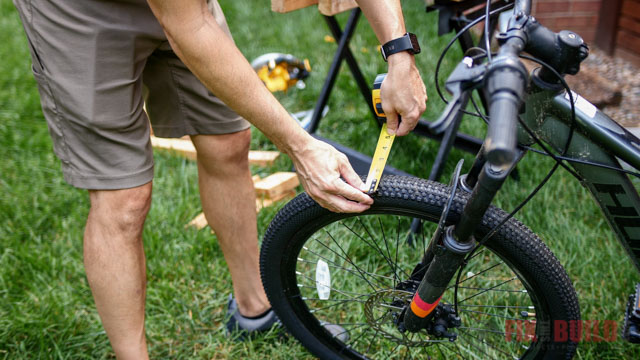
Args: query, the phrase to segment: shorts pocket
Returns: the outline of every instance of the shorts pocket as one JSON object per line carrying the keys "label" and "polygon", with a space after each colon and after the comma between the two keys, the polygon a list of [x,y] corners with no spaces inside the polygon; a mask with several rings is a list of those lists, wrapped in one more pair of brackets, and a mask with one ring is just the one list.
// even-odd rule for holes
{"label": "shorts pocket", "polygon": [[49,132],[53,142],[53,148],[55,153],[60,160],[65,163],[68,163],[68,153],[66,141],[64,134],[64,124],[61,118],[48,81],[45,75],[40,72],[35,65],[32,65],[32,71],[38,87],[43,114],[47,122]]}

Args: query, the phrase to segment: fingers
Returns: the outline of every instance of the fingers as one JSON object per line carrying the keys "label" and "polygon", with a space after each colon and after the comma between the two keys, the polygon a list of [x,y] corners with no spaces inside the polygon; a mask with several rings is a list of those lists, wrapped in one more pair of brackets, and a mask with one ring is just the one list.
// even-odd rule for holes
{"label": "fingers", "polygon": [[340,179],[335,179],[332,183],[326,184],[322,187],[318,186],[307,190],[308,194],[323,207],[333,212],[346,213],[352,213],[361,212],[367,210],[374,201],[369,196]]}
{"label": "fingers", "polygon": [[417,103],[412,110],[406,113],[407,114],[402,114],[402,120],[399,125],[396,134],[398,136],[402,136],[406,135],[415,128],[419,120],[422,113],[426,110],[426,106],[424,102],[422,103]]}
{"label": "fingers", "polygon": [[341,175],[345,180],[335,178],[325,189],[321,194],[317,193],[315,198],[321,199],[320,205],[334,212],[349,213],[355,213],[367,210],[374,200],[363,192],[365,185],[350,165],[345,155],[341,154],[340,159],[339,170]]}
{"label": "fingers", "polygon": [[387,115],[387,132],[391,135],[397,134],[397,133],[399,126],[399,117],[395,109],[388,110],[390,111],[385,110],[385,114]]}
{"label": "fingers", "polygon": [[368,190],[365,184],[360,177],[353,169],[344,155],[344,160],[340,163],[339,168],[340,174],[348,184],[358,189],[363,192]]}
{"label": "fingers", "polygon": [[369,209],[370,205],[368,205],[348,200],[342,197],[338,196],[331,196],[329,200],[328,206],[323,206],[331,211],[341,213],[359,213]]}
{"label": "fingers", "polygon": [[309,195],[322,206],[333,212],[361,212],[369,208],[373,201],[370,197],[363,192],[365,185],[350,165],[346,156],[325,143],[315,140],[305,148],[305,152],[293,157],[299,177],[303,186]]}

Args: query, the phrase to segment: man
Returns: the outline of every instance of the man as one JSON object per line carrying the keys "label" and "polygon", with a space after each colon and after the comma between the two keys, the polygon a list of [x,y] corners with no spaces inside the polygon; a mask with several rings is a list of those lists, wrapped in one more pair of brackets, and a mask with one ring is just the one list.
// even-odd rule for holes
{"label": "man", "polygon": [[[204,214],[217,235],[231,274],[235,299],[229,306],[238,310],[235,317],[240,327],[254,319],[274,318],[259,277],[254,193],[247,158],[250,140],[249,121],[266,134],[280,149],[291,157],[305,190],[324,207],[337,212],[358,212],[366,210],[373,200],[362,192],[363,185],[344,156],[328,145],[314,139],[299,127],[260,81],[234,44],[217,3],[200,0],[49,1],[43,0],[14,0],[22,19],[31,49],[34,75],[38,83],[43,110],[53,139],[55,153],[61,159],[64,177],[71,185],[89,190],[91,205],[84,236],[84,264],[97,309],[116,355],[121,359],[148,359],[144,329],[145,263],[141,233],[151,201],[153,165],[147,116],[143,110],[143,82],[149,92],[146,102],[150,119],[158,136],[175,137],[190,135],[198,153],[199,185]],[[414,127],[425,106],[426,94],[412,55],[405,51],[388,56],[389,74],[382,89],[383,108],[389,117],[389,128],[404,136]],[[381,43],[400,37],[406,32],[398,0],[359,0]],[[397,114],[402,115],[402,123],[398,125]]]}

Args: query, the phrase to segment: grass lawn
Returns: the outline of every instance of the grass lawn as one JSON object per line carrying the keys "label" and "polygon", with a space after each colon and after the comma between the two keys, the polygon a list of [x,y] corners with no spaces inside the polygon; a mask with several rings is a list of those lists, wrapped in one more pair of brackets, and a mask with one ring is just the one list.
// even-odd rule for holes
{"label": "grass lawn", "polygon": [[[82,265],[82,235],[89,204],[87,192],[65,185],[48,133],[30,66],[27,44],[17,13],[10,0],[0,0],[0,139],[0,359],[90,359],[114,357],[92,301]],[[147,332],[152,358],[242,359],[298,359],[311,357],[298,343],[271,334],[241,343],[225,337],[222,324],[231,282],[216,238],[206,230],[184,229],[184,225],[200,212],[195,163],[160,152],[155,153],[155,173],[153,202],[144,233],[148,272]],[[559,171],[542,192],[516,216],[541,236],[565,266],[578,292],[584,320],[616,320],[620,329],[627,297],[639,278],[589,194],[567,172]],[[290,111],[309,110],[318,96],[336,45],[323,39],[330,32],[315,9],[306,9],[284,15],[270,12],[268,2],[220,0],[239,48],[249,60],[267,52],[282,52],[309,59],[313,69],[305,90],[294,89],[278,96]],[[357,88],[344,67],[329,103],[330,110],[319,129],[320,134],[369,154],[373,152],[378,131]],[[438,98],[433,85],[433,71],[438,55],[451,36],[437,37],[435,14],[424,14],[423,1],[403,1],[408,29],[418,34],[424,51],[417,58],[431,98],[425,118],[435,119],[444,106]],[[393,166],[422,177],[428,174],[438,143],[412,135],[396,140],[390,162]],[[533,153],[519,165],[521,181],[509,180],[496,203],[507,210],[514,208],[536,185],[553,163]],[[377,52],[377,41],[363,18],[350,46],[369,82],[387,67]],[[583,343],[576,358],[593,359],[640,358],[640,351],[622,341],[607,343]],[[262,235],[279,206],[260,211],[257,228]],[[468,168],[474,156],[453,150],[443,181],[447,181],[456,160],[463,156]],[[257,175],[290,168],[290,161],[283,156],[272,168],[252,168]],[[274,149],[273,145],[256,130],[252,142],[253,149]],[[483,127],[476,118],[464,122],[462,130],[481,136]],[[461,57],[456,47],[445,63],[445,77]],[[341,24],[347,20],[344,14],[338,17]]]}

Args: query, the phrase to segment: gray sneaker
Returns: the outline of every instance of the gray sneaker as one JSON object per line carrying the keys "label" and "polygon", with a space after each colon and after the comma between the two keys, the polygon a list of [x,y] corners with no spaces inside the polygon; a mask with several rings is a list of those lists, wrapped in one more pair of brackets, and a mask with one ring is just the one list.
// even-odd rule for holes
{"label": "gray sneaker", "polygon": [[231,295],[229,298],[227,315],[228,319],[226,323],[226,329],[228,334],[241,333],[241,338],[247,335],[265,332],[269,331],[273,326],[281,326],[280,322],[273,310],[271,309],[263,315],[258,318],[253,318],[245,317],[239,313],[236,300]]}
{"label": "gray sneaker", "polygon": [[[228,319],[226,323],[226,330],[229,335],[238,333],[240,339],[244,339],[248,335],[266,332],[272,328],[277,326],[279,329],[283,329],[280,321],[273,310],[271,309],[266,313],[258,318],[251,318],[245,317],[239,313],[236,300],[230,294],[229,298],[227,315]],[[322,327],[326,330],[335,338],[340,341],[344,342],[348,341],[349,337],[348,331],[339,325],[321,322]]]}

